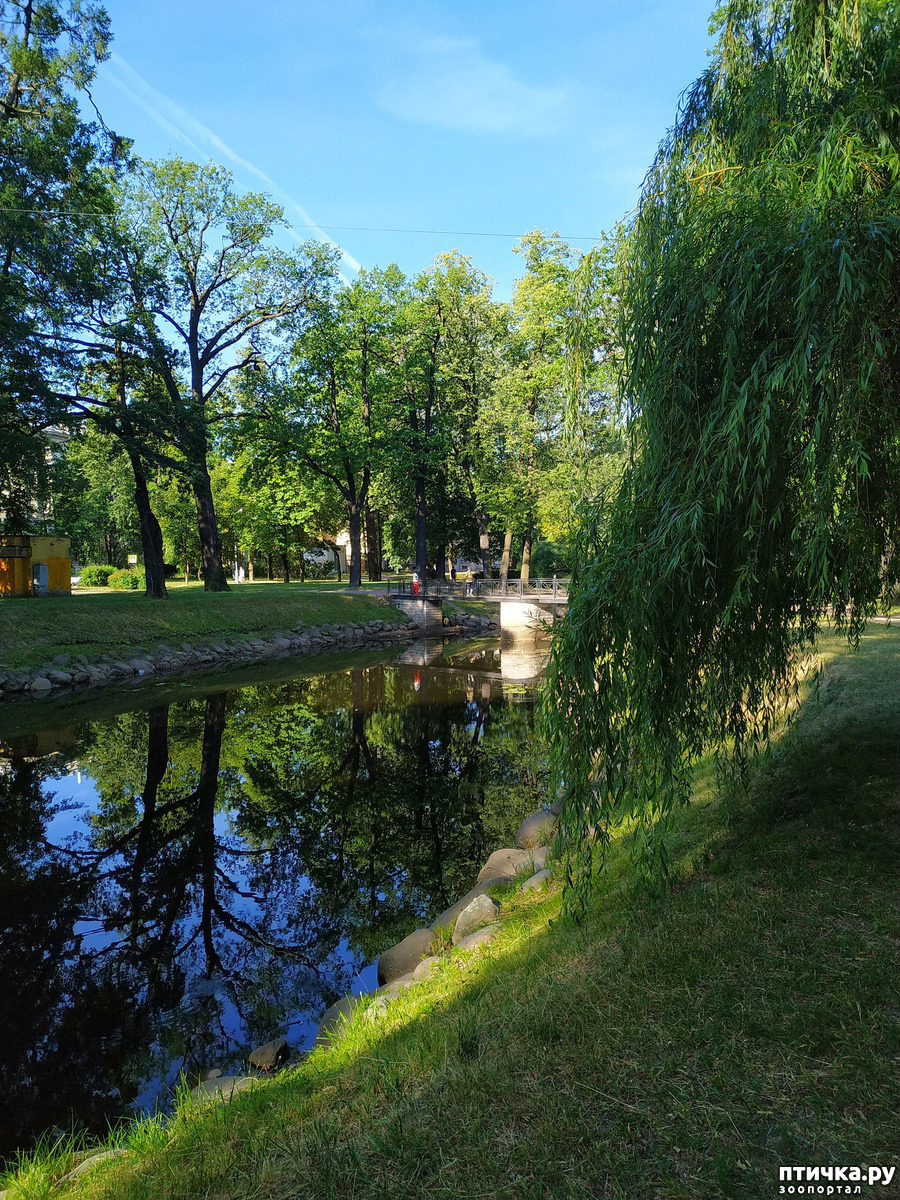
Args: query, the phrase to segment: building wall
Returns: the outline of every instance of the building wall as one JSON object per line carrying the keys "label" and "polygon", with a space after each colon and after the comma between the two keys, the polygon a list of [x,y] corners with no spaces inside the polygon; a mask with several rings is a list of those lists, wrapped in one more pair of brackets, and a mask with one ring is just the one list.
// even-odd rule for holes
{"label": "building wall", "polygon": [[[32,562],[28,537],[7,537],[0,539],[0,597],[9,597],[30,596],[32,592]],[[15,552],[16,556],[12,557],[3,553],[4,549]]]}
{"label": "building wall", "polygon": [[[0,597],[32,596],[32,571],[35,564],[46,564],[48,569],[48,594],[53,595],[69,595],[71,591],[71,564],[69,539],[54,537],[8,537],[0,539]],[[15,557],[4,553],[4,549],[14,552]]]}
{"label": "building wall", "polygon": [[69,539],[56,537],[31,537],[32,565],[46,563],[48,567],[48,591],[50,595],[67,595],[71,593],[71,560]]}

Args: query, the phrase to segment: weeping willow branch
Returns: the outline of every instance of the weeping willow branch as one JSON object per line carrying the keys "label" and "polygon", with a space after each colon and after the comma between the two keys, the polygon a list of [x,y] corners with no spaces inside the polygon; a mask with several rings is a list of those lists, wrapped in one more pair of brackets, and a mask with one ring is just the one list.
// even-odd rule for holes
{"label": "weeping willow branch", "polygon": [[900,21],[896,6],[876,0],[784,0],[768,3],[734,0],[720,11],[717,47],[709,69],[692,87],[652,169],[621,255],[623,382],[633,428],[631,457],[612,514],[590,513],[581,530],[569,612],[555,643],[544,700],[555,779],[565,795],[559,825],[568,852],[569,908],[580,910],[592,877],[591,831],[602,839],[616,821],[633,820],[641,859],[651,873],[665,872],[665,817],[687,797],[692,766],[711,747],[738,767],[765,741],[795,692],[799,670],[827,617],[855,641],[886,587],[896,584],[900,491]]}

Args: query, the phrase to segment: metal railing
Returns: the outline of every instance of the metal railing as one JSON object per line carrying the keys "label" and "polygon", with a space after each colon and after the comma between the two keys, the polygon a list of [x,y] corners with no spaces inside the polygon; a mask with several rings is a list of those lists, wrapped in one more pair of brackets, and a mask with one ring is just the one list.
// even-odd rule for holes
{"label": "metal railing", "polygon": [[475,580],[441,580],[427,579],[420,582],[418,594],[414,590],[414,585],[408,580],[388,581],[388,595],[403,597],[427,596],[434,597],[442,596],[481,599],[510,599],[535,598],[562,602],[567,597],[570,578],[549,577],[524,580],[479,579]]}

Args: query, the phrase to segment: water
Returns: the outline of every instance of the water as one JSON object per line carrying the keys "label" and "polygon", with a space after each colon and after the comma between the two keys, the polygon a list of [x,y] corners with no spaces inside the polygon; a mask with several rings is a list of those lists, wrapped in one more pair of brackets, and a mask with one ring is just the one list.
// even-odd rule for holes
{"label": "water", "polygon": [[171,685],[122,697],[101,716],[81,707],[32,706],[29,732],[5,733],[0,711],[0,1095],[0,1158],[52,1128],[102,1134],[118,1118],[167,1108],[180,1075],[195,1079],[209,1069],[240,1070],[253,1046],[283,1034],[296,1054],[311,1045],[320,1013],[342,992],[372,989],[376,956],[470,888],[480,864],[542,800],[542,763],[534,744],[533,688],[542,667],[541,653],[420,644],[388,655],[321,663],[320,674],[283,677],[298,665],[281,664],[269,682],[243,683],[238,675],[205,694]]}

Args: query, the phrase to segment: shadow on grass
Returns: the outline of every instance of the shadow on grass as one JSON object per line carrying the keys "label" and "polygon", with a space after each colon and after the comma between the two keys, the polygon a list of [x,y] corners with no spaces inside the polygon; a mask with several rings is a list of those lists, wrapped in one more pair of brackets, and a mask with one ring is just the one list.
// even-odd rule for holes
{"label": "shadow on grass", "polygon": [[169,1125],[146,1123],[130,1136],[136,1154],[81,1182],[70,1194],[123,1200],[290,1197],[378,1200],[401,1197],[671,1200],[777,1196],[780,1164],[895,1163],[896,1056],[900,1048],[894,953],[900,928],[897,911],[897,633],[882,630],[864,639],[860,653],[832,659],[819,699],[808,697],[792,730],[755,769],[751,795],[736,807],[724,835],[715,804],[691,806],[678,815],[672,839],[679,885],[655,908],[636,892],[621,847],[579,928],[559,920],[559,894],[522,896],[512,905],[501,938],[480,956],[453,956],[432,981],[403,994],[384,1011],[360,1009],[332,1049],[222,1106],[182,1109]]}

